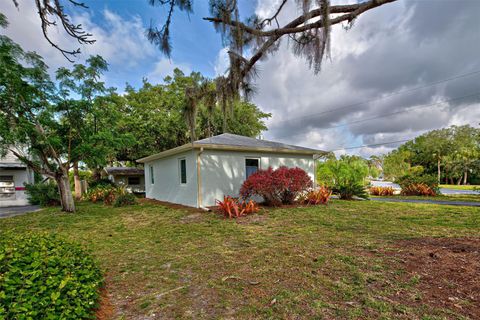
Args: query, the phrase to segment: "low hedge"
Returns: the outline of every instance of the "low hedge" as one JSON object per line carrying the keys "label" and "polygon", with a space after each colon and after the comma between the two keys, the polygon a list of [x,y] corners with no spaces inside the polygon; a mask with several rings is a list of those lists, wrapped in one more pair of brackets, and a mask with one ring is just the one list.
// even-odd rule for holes
{"label": "low hedge", "polygon": [[8,234],[2,234],[0,241],[0,319],[94,319],[94,310],[97,306],[99,295],[99,290],[103,281],[102,275],[93,258],[78,245],[63,240],[54,235],[26,233],[22,235]]}

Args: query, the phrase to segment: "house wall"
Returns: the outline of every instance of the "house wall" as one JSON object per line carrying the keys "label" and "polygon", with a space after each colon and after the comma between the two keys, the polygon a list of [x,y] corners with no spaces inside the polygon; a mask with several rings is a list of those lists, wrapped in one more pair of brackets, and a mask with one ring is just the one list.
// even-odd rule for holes
{"label": "house wall", "polygon": [[13,170],[5,169],[0,169],[0,176],[13,176],[16,191],[15,192],[15,199],[9,200],[2,200],[0,197],[0,207],[18,206],[27,205],[29,204],[25,194],[24,187],[24,183],[33,183],[33,173],[28,169],[17,169]]}
{"label": "house wall", "polygon": [[145,176],[138,176],[140,179],[140,184],[136,185],[130,184],[128,184],[128,178],[131,177],[138,177],[136,176],[128,175],[130,176],[122,175],[108,175],[109,179],[118,185],[125,186],[133,192],[145,192]]}
{"label": "house wall", "polygon": [[[145,180],[146,198],[148,198],[196,207],[197,205],[197,176],[196,151],[191,150],[186,152],[181,153],[164,158],[145,163],[144,172],[145,170]],[[187,184],[180,184],[180,168],[179,159],[186,158]],[[150,170],[151,165],[154,169],[154,184],[151,183]]]}
{"label": "house wall", "polygon": [[202,206],[214,206],[216,199],[223,199],[223,195],[238,196],[240,188],[246,177],[245,158],[260,158],[260,169],[266,169],[270,166],[275,169],[281,166],[294,167],[298,167],[306,171],[314,181],[314,161],[312,155],[279,154],[269,153],[241,152],[236,152],[216,150],[204,150],[200,157],[201,167],[201,176]]}

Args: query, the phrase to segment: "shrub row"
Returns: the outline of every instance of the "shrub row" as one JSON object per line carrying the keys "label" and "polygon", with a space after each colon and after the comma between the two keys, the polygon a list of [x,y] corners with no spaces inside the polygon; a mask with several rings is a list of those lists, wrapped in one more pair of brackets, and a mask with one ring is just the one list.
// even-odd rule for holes
{"label": "shrub row", "polygon": [[103,281],[102,274],[91,256],[78,245],[64,241],[53,235],[27,233],[22,235],[15,235],[11,233],[5,233],[0,240],[0,319],[91,319],[99,297],[99,290]]}
{"label": "shrub row", "polygon": [[390,196],[394,195],[394,189],[391,187],[386,187],[374,186],[369,189],[371,195],[380,196]]}
{"label": "shrub row", "polygon": [[99,185],[98,187],[92,188],[84,195],[83,199],[94,203],[102,201],[106,205],[112,205],[118,207],[136,204],[137,200],[135,196],[127,191],[124,187],[116,187],[108,185]]}

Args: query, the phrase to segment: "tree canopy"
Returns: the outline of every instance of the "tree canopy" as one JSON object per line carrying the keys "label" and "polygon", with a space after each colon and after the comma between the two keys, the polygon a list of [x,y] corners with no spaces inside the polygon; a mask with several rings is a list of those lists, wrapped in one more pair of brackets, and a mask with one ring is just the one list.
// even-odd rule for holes
{"label": "tree canopy", "polygon": [[438,182],[463,184],[480,182],[480,129],[472,127],[468,125],[462,126],[454,126],[442,129],[430,131],[404,144],[397,149],[386,155],[383,160],[383,169],[385,177],[395,179],[413,171],[421,171],[427,174],[436,174]]}

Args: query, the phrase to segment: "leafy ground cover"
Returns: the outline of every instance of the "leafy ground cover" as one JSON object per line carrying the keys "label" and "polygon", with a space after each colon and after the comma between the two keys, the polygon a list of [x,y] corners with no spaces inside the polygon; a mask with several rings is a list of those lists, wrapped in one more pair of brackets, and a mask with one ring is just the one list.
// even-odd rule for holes
{"label": "leafy ground cover", "polygon": [[440,188],[454,189],[459,190],[474,190],[474,188],[480,188],[480,185],[439,185]]}
{"label": "leafy ground cover", "polygon": [[[475,318],[474,310],[479,310],[478,290],[470,294],[450,294],[467,285],[474,289],[476,284],[456,276],[450,279],[452,272],[434,271],[444,265],[431,262],[436,255],[444,255],[426,247],[424,239],[435,239],[439,245],[454,238],[470,247],[458,259],[450,253],[455,262],[447,265],[457,271],[465,268],[478,273],[478,266],[470,263],[479,257],[480,213],[479,208],[413,204],[334,200],[327,206],[312,206],[266,210],[235,220],[225,219],[217,214],[170,208],[151,202],[120,208],[109,207],[99,204],[81,203],[77,214],[64,214],[53,208],[23,216],[0,220],[0,232],[7,230],[22,233],[28,230],[52,232],[88,246],[99,261],[106,277],[105,309],[99,312],[100,318],[130,319],[169,318],[229,318],[242,319],[267,318],[368,319],[389,318],[456,319]],[[433,303],[431,288],[435,288],[438,273],[443,275],[441,289],[436,288],[436,299],[447,303]],[[422,269],[427,260],[429,267]]]}

